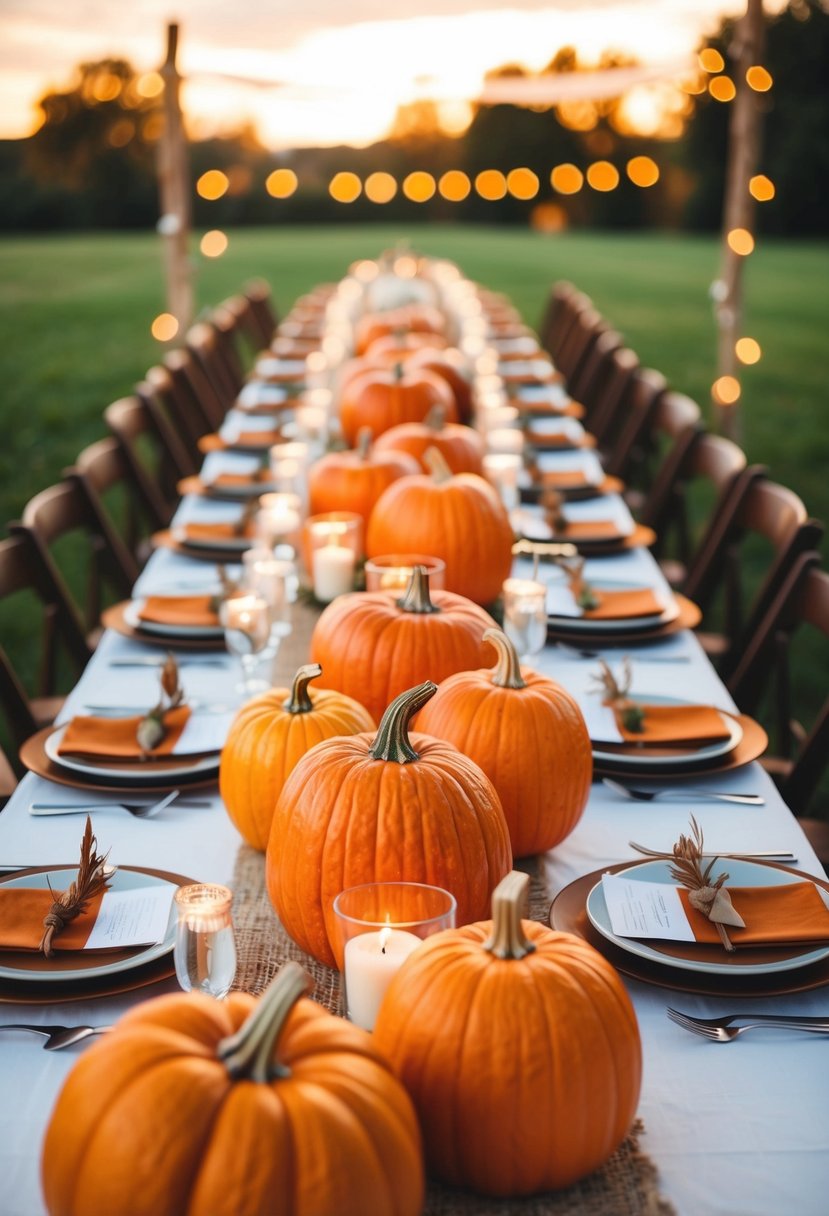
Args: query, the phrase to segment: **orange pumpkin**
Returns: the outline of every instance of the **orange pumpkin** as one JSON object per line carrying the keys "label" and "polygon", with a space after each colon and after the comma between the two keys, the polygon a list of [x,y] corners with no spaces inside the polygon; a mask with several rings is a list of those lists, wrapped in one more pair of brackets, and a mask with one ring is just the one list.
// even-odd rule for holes
{"label": "orange pumpkin", "polygon": [[411,355],[425,349],[437,353],[448,345],[448,341],[439,334],[413,331],[401,332],[397,332],[380,336],[371,341],[365,352],[363,357],[387,366],[400,362],[406,362]]}
{"label": "orange pumpkin", "polygon": [[355,329],[355,349],[358,354],[363,354],[376,338],[407,331],[437,334],[442,334],[447,326],[444,314],[434,306],[420,303],[410,303],[384,312],[368,313],[360,318]]}
{"label": "orange pumpkin", "polygon": [[360,592],[338,597],[324,609],[313,630],[310,649],[312,660],[323,666],[323,685],[359,699],[377,719],[391,700],[405,689],[427,678],[442,680],[456,672],[482,665],[488,652],[482,637],[494,622],[482,608],[465,598],[443,590],[430,594],[425,568],[417,567],[413,573],[406,593],[401,599],[391,592]]}
{"label": "orange pumpkin", "polygon": [[511,866],[507,828],[496,792],[481,769],[451,745],[421,734],[408,735],[408,722],[435,691],[435,685],[428,681],[398,696],[387,709],[377,732],[324,741],[305,756],[288,779],[277,804],[267,852],[266,871],[269,896],[286,931],[300,947],[329,965],[342,965],[342,944],[338,941],[332,905],[337,893],[368,882],[402,880],[442,887],[456,896],[458,923],[477,919],[488,905],[491,892]]}
{"label": "orange pumpkin", "polygon": [[401,478],[386,490],[377,502],[369,523],[366,540],[366,552],[369,557],[396,552],[423,552],[442,558],[446,566],[445,587],[480,604],[491,603],[496,599],[511,568],[514,536],[507,512],[498,494],[488,482],[474,474],[453,474],[437,449],[427,449],[424,458],[432,469],[432,474]]}
{"label": "orange pumpkin", "polygon": [[419,471],[417,459],[403,450],[392,451],[387,447],[371,446],[371,429],[365,428],[359,433],[355,450],[329,452],[311,465],[308,478],[310,515],[342,511],[360,514],[366,525],[374,505],[384,490],[396,479]]}
{"label": "orange pumpkin", "polygon": [[464,355],[456,347],[437,350],[432,347],[425,347],[411,353],[405,360],[407,366],[422,367],[438,375],[446,380],[453,392],[460,420],[465,423],[470,423],[473,414],[471,375],[468,362]]}
{"label": "orange pumpkin", "polygon": [[220,793],[230,817],[246,841],[259,851],[266,848],[275,804],[287,777],[304,754],[323,739],[372,729],[376,722],[362,704],[339,692],[318,688],[308,691],[309,682],[319,677],[323,670],[317,663],[298,668],[291,689],[276,688],[255,696],[243,706],[233,721],[222,752],[219,777]]}
{"label": "orange pumpkin", "polygon": [[641,1083],[641,1045],[633,1007],[617,972],[596,950],[580,938],[519,918],[528,876],[514,871],[494,893],[492,921],[450,930],[427,939],[402,965],[385,994],[374,1032],[374,1041],[388,1057],[415,1102],[424,1136],[427,1166],[446,1182],[493,1196],[520,1196],[568,1186],[603,1164],[621,1144],[635,1116]]}
{"label": "orange pumpkin", "polygon": [[422,422],[403,423],[390,429],[378,438],[375,450],[383,452],[399,451],[410,455],[418,462],[420,470],[427,470],[424,454],[432,446],[440,451],[452,473],[469,473],[482,474],[485,443],[481,435],[468,426],[446,422],[443,408],[435,406]]}
{"label": "orange pumpkin", "polygon": [[452,421],[458,419],[451,390],[445,381],[425,370],[406,371],[400,364],[390,369],[371,369],[349,380],[340,388],[339,413],[341,429],[347,442],[352,446],[361,427],[369,427],[375,437],[399,423],[412,421],[421,421],[434,405],[442,405],[446,410],[446,417]]}
{"label": "orange pumpkin", "polygon": [[302,996],[309,980],[297,963],[287,963],[260,999],[232,992],[224,1002],[197,993],[165,995],[138,1005],[122,1018],[112,1032],[96,1040],[75,1063],[56,1102],[45,1138],[42,1161],[43,1189],[49,1216],[183,1216],[314,1216],[335,1212],[344,1216],[418,1216],[424,1190],[419,1130],[411,1102],[367,1033]]}
{"label": "orange pumpkin", "polygon": [[553,848],[571,832],[582,815],[590,791],[593,763],[589,734],[577,702],[560,685],[529,668],[520,666],[514,646],[501,630],[490,629],[483,636],[495,647],[499,657],[495,668],[461,672],[443,681],[418,721],[418,729],[453,743],[485,770],[499,794],[510,831],[513,855],[520,858]]}

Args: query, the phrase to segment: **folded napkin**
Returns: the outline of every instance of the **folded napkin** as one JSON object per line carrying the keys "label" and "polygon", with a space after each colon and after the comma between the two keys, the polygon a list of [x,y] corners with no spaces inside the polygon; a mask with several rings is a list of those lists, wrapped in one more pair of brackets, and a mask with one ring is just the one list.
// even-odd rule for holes
{"label": "folded napkin", "polygon": [[148,596],[138,614],[140,620],[161,624],[174,625],[215,627],[219,625],[219,619],[214,607],[215,597],[206,594],[189,596]]}
{"label": "folded napkin", "polygon": [[[733,906],[745,922],[745,928],[728,926],[728,935],[736,947],[819,943],[829,941],[829,911],[814,884],[807,881],[768,887],[727,887]],[[721,944],[716,925],[691,905],[688,891],[680,887],[679,895],[697,942]]]}
{"label": "folded napkin", "polygon": [[617,727],[625,743],[644,744],[650,746],[692,744],[701,745],[728,740],[730,732],[720,712],[713,707],[702,705],[656,705],[636,700],[636,704],[644,711],[643,731],[637,732],[630,731],[622,724],[622,713],[614,708]]}
{"label": "folded napkin", "polygon": [[617,522],[613,519],[601,520],[575,521],[567,519],[565,529],[550,529],[556,539],[579,541],[577,540],[600,542],[622,540],[626,534],[621,531]]}
{"label": "folded napkin", "polygon": [[533,484],[542,488],[546,487],[563,491],[585,488],[596,484],[589,479],[585,469],[575,469],[570,471],[552,472],[542,472],[534,480]]}
{"label": "folded napkin", "polygon": [[217,474],[209,483],[212,487],[221,488],[240,488],[257,486],[263,489],[272,484],[272,475],[268,469],[261,469],[252,474],[229,473],[225,472]]}
{"label": "folded napkin", "polygon": [[[55,899],[55,894],[45,889],[0,886],[0,949],[33,952],[38,951],[44,931],[44,920]],[[62,931],[52,938],[52,949],[59,951],[75,951],[83,949],[96,921],[104,893],[102,890],[88,902],[86,911],[68,923]]]}
{"label": "folded napkin", "polygon": [[252,519],[246,525],[240,535],[234,524],[225,522],[215,523],[204,523],[192,522],[181,525],[185,540],[193,541],[228,542],[238,542],[244,540],[250,540],[255,538],[255,531]]}
{"label": "folded napkin", "polygon": [[[142,752],[137,739],[137,729],[144,715],[123,718],[111,718],[95,716],[76,716],[68,724],[58,749],[58,754],[79,758],[132,760],[141,761]],[[164,716],[165,737],[150,754],[151,758],[170,757],[190,717],[191,710],[185,705],[166,712]]]}
{"label": "folded napkin", "polygon": [[278,443],[284,438],[280,429],[274,428],[267,430],[238,431],[232,438],[228,437],[225,441],[229,447],[266,448]]}
{"label": "folded napkin", "polygon": [[615,590],[598,590],[594,588],[594,595],[599,600],[598,607],[582,610],[582,617],[591,620],[610,620],[632,618],[661,614],[664,610],[664,605],[654,591],[650,588]]}

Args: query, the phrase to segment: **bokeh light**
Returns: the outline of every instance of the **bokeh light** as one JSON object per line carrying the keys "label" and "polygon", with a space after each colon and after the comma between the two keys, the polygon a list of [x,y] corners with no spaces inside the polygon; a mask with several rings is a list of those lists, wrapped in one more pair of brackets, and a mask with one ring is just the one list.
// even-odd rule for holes
{"label": "bokeh light", "polygon": [[619,171],[608,161],[601,160],[595,162],[588,167],[586,175],[588,184],[596,191],[605,192],[611,191],[619,185]]}
{"label": "bokeh light", "polygon": [[765,92],[771,89],[773,82],[773,78],[766,68],[760,65],[753,65],[747,69],[746,76],[746,80],[749,86],[754,90],[758,92]]}
{"label": "bokeh light", "polygon": [[115,73],[104,72],[96,75],[92,84],[92,96],[96,102],[106,102],[114,100],[120,95],[122,88],[122,81]]}
{"label": "bokeh light", "polygon": [[151,327],[151,334],[158,342],[169,342],[177,335],[179,328],[179,323],[175,316],[169,313],[160,313],[153,321]]}
{"label": "bokeh light", "polygon": [[750,365],[756,364],[760,359],[762,355],[762,351],[759,342],[750,337],[741,337],[735,344],[735,352],[738,358],[743,364]]}
{"label": "bokeh light", "polygon": [[647,156],[642,155],[631,158],[627,163],[626,168],[627,175],[634,185],[645,188],[652,186],[659,180],[660,173],[658,167],[653,159]]}
{"label": "bokeh light", "polygon": [[566,195],[575,194],[581,189],[584,181],[584,176],[580,169],[570,163],[564,163],[555,166],[551,173],[551,185],[557,193]]}
{"label": "bokeh light", "polygon": [[772,200],[775,196],[776,190],[773,182],[766,175],[760,174],[752,177],[749,182],[749,192],[755,200],[763,202]]}
{"label": "bokeh light", "polygon": [[451,202],[460,202],[466,199],[471,191],[471,183],[468,175],[459,170],[448,170],[439,178],[438,189],[443,198]]}
{"label": "bokeh light", "polygon": [[536,231],[544,233],[554,233],[562,231],[567,227],[568,219],[564,207],[557,203],[550,201],[546,201],[537,204],[533,207],[530,218],[531,227]]}
{"label": "bokeh light", "polygon": [[712,394],[716,402],[721,405],[731,405],[737,402],[741,394],[740,382],[734,376],[725,375],[718,378],[712,386]]}
{"label": "bokeh light", "polygon": [[721,53],[712,47],[706,47],[698,54],[698,61],[701,69],[712,74],[722,72],[725,66],[725,62]]}
{"label": "bokeh light", "polygon": [[140,96],[144,98],[151,99],[160,96],[164,89],[164,82],[162,76],[157,72],[153,71],[144,74],[137,78],[135,82],[135,87]]}
{"label": "bokeh light", "polygon": [[395,197],[398,188],[395,178],[387,172],[378,171],[370,174],[365,183],[365,194],[370,201],[377,204],[384,204],[389,202]]}
{"label": "bokeh light", "polygon": [[540,183],[537,175],[531,169],[524,167],[512,169],[507,175],[506,182],[508,192],[517,199],[526,200],[534,198],[538,193]]}
{"label": "bokeh light", "polygon": [[296,173],[292,170],[283,168],[272,171],[266,179],[265,186],[268,194],[277,199],[285,199],[294,194],[298,186],[298,179]]}
{"label": "bokeh light", "polygon": [[228,244],[228,239],[225,233],[220,230],[212,230],[205,233],[202,238],[200,244],[200,249],[202,254],[207,257],[214,258],[221,256],[227,250]]}
{"label": "bokeh light", "polygon": [[709,82],[708,89],[711,96],[716,100],[720,102],[730,102],[736,96],[736,87],[732,79],[727,76],[722,75],[713,77]]}
{"label": "bokeh light", "polygon": [[474,182],[475,188],[480,197],[488,201],[497,201],[504,198],[507,192],[506,178],[501,171],[493,169],[484,170],[477,174]]}
{"label": "bokeh light", "polygon": [[748,256],[753,252],[755,245],[754,238],[750,232],[744,228],[734,228],[727,233],[727,242],[731,250],[740,256]]}
{"label": "bokeh light", "polygon": [[425,203],[433,197],[436,191],[436,183],[434,177],[429,173],[417,170],[407,175],[402,184],[402,189],[406,198],[417,203]]}
{"label": "bokeh light", "polygon": [[202,174],[197,181],[196,186],[197,193],[204,199],[212,201],[219,199],[226,193],[229,185],[229,177],[219,169],[211,169]]}
{"label": "bokeh light", "polygon": [[329,185],[329,194],[336,202],[347,203],[354,202],[360,195],[362,187],[359,177],[354,173],[342,171],[335,174]]}

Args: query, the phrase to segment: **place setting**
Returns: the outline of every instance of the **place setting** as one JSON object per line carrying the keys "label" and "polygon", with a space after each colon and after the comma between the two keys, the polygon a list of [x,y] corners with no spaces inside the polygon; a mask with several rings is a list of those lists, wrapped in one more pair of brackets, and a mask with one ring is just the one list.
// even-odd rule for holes
{"label": "place setting", "polygon": [[635,522],[623,500],[615,493],[584,501],[568,501],[556,490],[548,488],[542,491],[537,504],[523,503],[509,514],[517,538],[535,541],[573,544],[578,551],[595,555],[610,554],[631,548],[648,547],[654,543],[656,536],[652,529]]}
{"label": "place setting", "polygon": [[234,500],[243,500],[277,490],[277,482],[269,465],[260,456],[230,451],[210,452],[206,457],[199,474],[181,480],[177,487],[180,495],[191,494],[211,498]]}
{"label": "place setting", "polygon": [[522,502],[538,503],[547,491],[558,493],[565,502],[600,497],[610,494],[620,495],[625,488],[620,479],[606,474],[596,452],[586,447],[573,451],[539,451],[535,447],[525,446],[517,481]]}

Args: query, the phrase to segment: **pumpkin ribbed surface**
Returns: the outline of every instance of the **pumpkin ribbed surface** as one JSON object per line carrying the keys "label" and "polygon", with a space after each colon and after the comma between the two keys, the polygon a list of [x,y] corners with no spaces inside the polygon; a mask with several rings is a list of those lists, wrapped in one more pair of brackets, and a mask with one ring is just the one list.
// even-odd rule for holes
{"label": "pumpkin ribbed surface", "polygon": [[245,1077],[235,1081],[217,1052],[222,1041],[236,1032],[258,1004],[251,996],[234,993],[222,1002],[197,994],[163,996],[127,1013],[112,1032],[95,1041],[76,1062],[54,1107],[44,1146],[42,1173],[46,1204],[51,1216],[287,1216],[366,1216],[415,1216],[421,1210],[423,1190],[418,1128],[410,1101],[367,1034],[304,998],[291,1009],[272,1055],[291,1074],[260,1083]]}
{"label": "pumpkin ribbed surface", "polygon": [[232,723],[221,757],[219,781],[221,796],[232,820],[246,841],[263,852],[267,845],[275,805],[286,779],[302,756],[319,742],[335,736],[351,734],[372,729],[376,722],[363,705],[339,692],[316,687],[308,690],[311,707],[307,712],[291,712],[285,708],[293,690],[285,688],[272,689],[253,698],[243,706]]}
{"label": "pumpkin ribbed surface", "polygon": [[424,471],[427,467],[423,458],[429,447],[438,447],[453,473],[482,473],[485,444],[481,434],[469,427],[456,423],[434,424],[428,419],[422,422],[402,424],[392,428],[379,437],[375,447],[376,453],[395,451],[410,455]]}
{"label": "pumpkin ribbed surface", "polygon": [[267,881],[270,898],[287,932],[301,947],[329,966],[341,961],[332,905],[340,891],[368,882],[411,881],[446,888],[456,897],[458,923],[476,920],[488,909],[491,892],[510,867],[511,857],[506,824],[495,789],[477,766],[448,743],[415,733],[409,738],[418,758],[405,763],[374,758],[370,751],[375,738],[370,733],[321,743],[296,766],[277,803],[267,854]]}
{"label": "pumpkin ribbed surface", "polygon": [[468,362],[459,350],[451,347],[444,350],[425,348],[414,352],[406,357],[406,367],[423,367],[446,380],[453,392],[460,420],[465,423],[470,422],[473,414],[471,378],[468,368]]}
{"label": "pumpkin ribbed surface", "polygon": [[364,454],[357,450],[328,453],[311,466],[308,479],[309,497],[309,512],[313,515],[342,511],[353,512],[361,515],[366,525],[375,504],[386,488],[401,476],[416,474],[420,467],[414,455],[402,450],[389,450],[376,445]]}
{"label": "pumpkin ribbed surface", "polygon": [[339,415],[342,432],[349,445],[354,445],[360,428],[368,426],[376,437],[393,426],[409,421],[421,421],[436,404],[444,407],[448,420],[457,421],[457,413],[452,392],[447,383],[439,377],[425,370],[395,368],[369,370],[351,379],[342,387],[339,404]]}
{"label": "pumpkin ribbed surface", "polygon": [[367,529],[366,550],[368,557],[397,552],[426,553],[443,559],[446,565],[445,580],[446,588],[481,604],[491,604],[498,596],[511,568],[514,537],[507,512],[496,492],[484,479],[473,474],[458,474],[441,483],[426,474],[399,479],[386,490],[376,504]]}
{"label": "pumpkin ribbed surface", "polygon": [[484,769],[498,791],[509,827],[514,857],[523,857],[550,849],[569,835],[584,811],[592,779],[592,750],[588,731],[577,703],[562,686],[524,666],[519,670],[523,688],[499,686],[493,669],[463,671],[442,682],[434,698],[421,711],[417,728],[454,744]]}
{"label": "pumpkin ribbed surface", "polygon": [[427,678],[437,682],[458,671],[480,666],[491,653],[483,641],[483,634],[494,622],[482,608],[464,597],[442,590],[431,593],[431,602],[438,612],[410,612],[400,607],[397,596],[387,592],[359,592],[337,597],[322,613],[314,628],[310,647],[311,659],[324,669],[319,684],[359,699],[377,720],[390,702],[401,691]]}
{"label": "pumpkin ribbed surface", "polygon": [[427,940],[403,965],[384,996],[373,1038],[392,1063],[415,1103],[424,1136],[427,1166],[445,1181],[492,1195],[517,1196],[568,1186],[602,1164],[622,1142],[635,1115],[641,1080],[641,1049],[635,1015],[623,984],[612,967],[587,942],[524,920],[520,926],[535,950],[521,959],[495,957],[483,948],[492,931],[492,921],[445,932]]}

